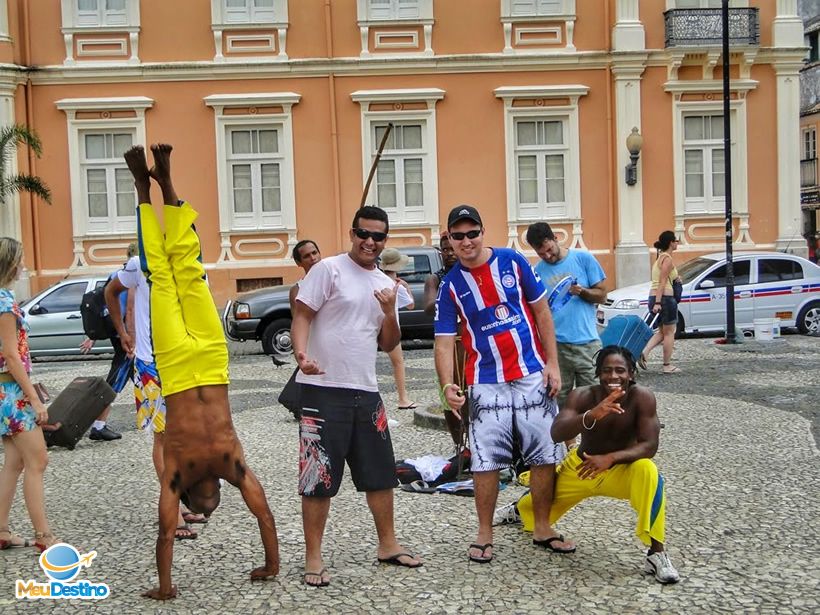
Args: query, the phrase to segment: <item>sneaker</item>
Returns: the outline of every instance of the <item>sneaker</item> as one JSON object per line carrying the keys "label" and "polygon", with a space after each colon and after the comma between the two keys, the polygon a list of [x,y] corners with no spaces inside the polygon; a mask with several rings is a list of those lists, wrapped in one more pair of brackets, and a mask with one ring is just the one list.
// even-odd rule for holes
{"label": "sneaker", "polygon": [[644,570],[646,574],[652,574],[659,583],[666,584],[677,583],[680,579],[679,574],[672,564],[668,556],[665,552],[656,552],[654,553],[648,553],[645,562],[645,566]]}
{"label": "sneaker", "polygon": [[498,508],[494,512],[492,525],[495,526],[510,524],[516,524],[521,522],[521,518],[517,509],[515,501],[509,504]]}
{"label": "sneaker", "polygon": [[88,438],[92,440],[107,441],[121,439],[121,434],[111,430],[107,425],[100,429],[91,428]]}

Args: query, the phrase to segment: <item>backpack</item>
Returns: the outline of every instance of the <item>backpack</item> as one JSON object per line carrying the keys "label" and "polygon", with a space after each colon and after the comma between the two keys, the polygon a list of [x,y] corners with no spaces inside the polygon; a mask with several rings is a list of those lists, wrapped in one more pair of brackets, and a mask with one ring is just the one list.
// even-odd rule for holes
{"label": "backpack", "polygon": [[83,295],[80,310],[84,333],[89,339],[96,340],[109,339],[116,336],[116,331],[105,300],[105,289],[108,283],[107,283],[88,292]]}

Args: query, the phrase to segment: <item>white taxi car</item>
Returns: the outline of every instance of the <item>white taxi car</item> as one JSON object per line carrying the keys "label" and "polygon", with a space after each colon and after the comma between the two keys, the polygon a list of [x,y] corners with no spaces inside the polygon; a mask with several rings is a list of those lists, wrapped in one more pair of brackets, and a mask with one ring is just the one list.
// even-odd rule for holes
{"label": "white taxi car", "polygon": [[[783,327],[797,327],[801,333],[820,333],[820,267],[804,258],[779,252],[738,252],[733,255],[735,310],[736,326],[743,329],[752,329],[754,320],[760,318],[779,318]],[[715,253],[693,259],[677,267],[683,282],[682,300],[678,307],[678,333],[711,332],[725,332],[726,315],[726,262],[724,253]],[[610,319],[618,315],[646,315],[650,282],[612,290],[596,312],[599,327],[606,327]]]}

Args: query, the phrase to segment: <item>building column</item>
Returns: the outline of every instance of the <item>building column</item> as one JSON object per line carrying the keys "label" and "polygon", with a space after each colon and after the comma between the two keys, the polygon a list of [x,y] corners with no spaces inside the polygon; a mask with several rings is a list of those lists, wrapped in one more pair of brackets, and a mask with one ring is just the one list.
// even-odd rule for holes
{"label": "building column", "polygon": [[632,187],[625,184],[623,170],[630,161],[625,142],[633,127],[641,128],[641,78],[647,58],[644,26],[640,20],[639,0],[617,0],[616,5],[615,23],[612,35],[612,74],[614,79],[615,127],[614,141],[616,152],[615,174],[617,190],[618,235],[615,248],[616,286],[624,286],[646,281],[649,277],[649,266],[648,249],[643,238],[643,206],[641,172],[641,162],[638,169],[638,183]]}
{"label": "building column", "polygon": [[807,247],[801,237],[802,227],[802,213],[800,201],[800,130],[799,126],[800,88],[799,72],[803,65],[803,51],[794,51],[803,47],[803,22],[797,11],[797,0],[777,0],[777,13],[773,25],[773,63],[776,74],[777,110],[778,225],[778,236],[776,242],[776,249],[807,256]]}
{"label": "building column", "polygon": [[[20,241],[23,239],[20,209],[20,201],[19,194],[13,194],[7,197],[6,203],[0,206],[0,235],[12,237]],[[0,126],[10,126],[16,122],[15,111],[15,97],[17,89],[17,83],[0,82]],[[29,271],[25,269],[19,281],[13,288],[18,299],[27,298],[30,293],[30,280]],[[5,169],[6,175],[17,174],[17,155],[12,155],[9,160],[9,166]]]}
{"label": "building column", "polygon": [[807,247],[801,236],[802,230],[802,212],[800,198],[800,89],[799,72],[803,62],[789,61],[776,61],[774,65],[777,85],[777,159],[778,197],[778,234],[775,247],[779,251],[788,251],[806,257],[808,253]]}

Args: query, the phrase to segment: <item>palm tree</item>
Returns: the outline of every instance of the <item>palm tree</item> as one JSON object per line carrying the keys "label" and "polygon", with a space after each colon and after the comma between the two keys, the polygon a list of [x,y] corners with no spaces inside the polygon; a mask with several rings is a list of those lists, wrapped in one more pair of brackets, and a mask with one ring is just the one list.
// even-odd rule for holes
{"label": "palm tree", "polygon": [[0,205],[5,205],[10,196],[20,191],[26,191],[39,197],[51,205],[51,191],[40,177],[26,174],[6,175],[19,145],[24,144],[31,148],[39,159],[42,153],[42,146],[39,136],[32,130],[21,124],[0,127]]}

